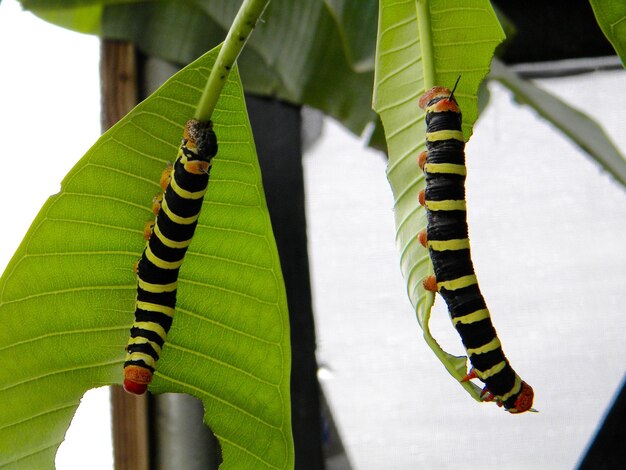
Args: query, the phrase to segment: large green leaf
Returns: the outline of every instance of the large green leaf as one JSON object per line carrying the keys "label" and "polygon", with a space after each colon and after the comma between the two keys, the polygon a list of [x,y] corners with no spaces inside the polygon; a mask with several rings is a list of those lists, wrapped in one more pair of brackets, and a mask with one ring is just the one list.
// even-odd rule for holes
{"label": "large green leaf", "polygon": [[86,4],[82,6],[78,5],[74,8],[61,8],[41,10],[38,11],[38,16],[51,23],[79,32],[89,34],[100,34],[101,23],[101,19],[103,11],[103,5],[95,4]]}
{"label": "large green leaf", "polygon": [[[403,0],[380,0],[374,105],[383,122],[389,153],[387,175],[395,197],[396,242],[400,251],[401,270],[407,282],[408,294],[427,342],[447,369],[455,378],[460,379],[466,374],[466,358],[453,356],[445,352],[432,336],[429,327],[430,312],[434,299],[433,295],[422,287],[422,279],[433,272],[428,253],[417,241],[416,235],[426,227],[425,211],[418,201],[418,192],[424,188],[424,176],[415,159],[425,148],[425,133],[424,112],[418,108],[418,100],[422,93],[434,85],[452,87],[460,74],[461,78],[455,95],[463,112],[463,129],[467,140],[477,116],[477,97],[479,85],[489,70],[489,64],[495,48],[503,39],[503,33],[488,0]],[[463,385],[477,400],[479,396],[476,385],[464,381]]]}
{"label": "large green leaf", "polygon": [[374,56],[376,33],[376,11],[377,0],[324,0],[331,14],[336,21],[338,30],[342,40],[343,47],[350,62],[356,71],[371,71],[374,67]]}
{"label": "large green leaf", "polygon": [[[9,468],[53,468],[54,456],[83,393],[93,387],[121,382],[126,343],[134,312],[135,276],[131,268],[143,249],[143,224],[152,218],[151,199],[159,190],[159,176],[168,161],[174,160],[185,121],[192,115],[217,52],[211,52],[181,71],[100,138],[64,179],[61,192],[47,200],[0,281],[0,465]],[[263,192],[261,177],[237,72],[233,71],[213,114],[219,148],[196,234],[181,268],[176,316],[150,390],[157,393],[182,391],[199,397],[205,405],[205,420],[217,436],[223,449],[224,468],[291,468],[293,464],[290,411],[289,375],[290,367],[288,318],[282,277]]]}
{"label": "large green leaf", "polygon": [[622,1],[606,0],[589,0],[599,25],[607,38],[611,43],[617,53],[620,57],[623,65],[626,64],[626,2]]}

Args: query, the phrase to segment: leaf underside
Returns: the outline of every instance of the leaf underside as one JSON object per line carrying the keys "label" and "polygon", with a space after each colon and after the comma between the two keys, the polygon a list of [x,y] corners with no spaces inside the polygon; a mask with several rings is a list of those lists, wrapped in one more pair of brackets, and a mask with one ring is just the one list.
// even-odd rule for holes
{"label": "leaf underside", "polygon": [[[0,467],[54,469],[54,457],[82,395],[92,387],[121,383],[125,347],[133,320],[136,278],[131,268],[144,249],[143,225],[152,218],[151,200],[159,191],[159,177],[168,162],[175,158],[185,121],[192,115],[218,51],[211,51],[181,71],[106,133],[94,145],[63,180],[61,193],[51,197],[41,210],[0,281]],[[282,276],[263,191],[255,149],[237,70],[231,74],[213,116],[219,147],[196,233],[181,269],[175,318],[150,388],[153,393],[186,392],[203,400],[206,421],[220,441],[224,462],[221,468],[291,468],[293,464],[289,389],[290,357],[288,316]]]}
{"label": "leaf underside", "polygon": [[[454,356],[444,351],[432,336],[429,327],[430,312],[435,296],[423,288],[422,280],[433,271],[428,252],[416,239],[416,235],[427,227],[425,209],[418,203],[418,194],[425,186],[424,176],[417,163],[417,157],[425,148],[425,129],[424,114],[418,105],[419,97],[432,85],[452,87],[460,74],[461,78],[455,96],[463,112],[463,130],[467,141],[477,116],[477,96],[479,85],[489,70],[489,64],[495,48],[503,39],[503,33],[489,2],[485,0],[434,0],[427,2],[412,0],[382,0],[380,4],[374,101],[373,106],[383,122],[389,153],[387,176],[394,194],[394,208],[396,227],[396,241],[400,254],[401,269],[407,283],[407,291],[427,343],[449,372],[459,381],[466,373],[466,358]],[[460,383],[475,399],[480,400],[478,387],[470,382]],[[434,77],[434,84],[425,84],[426,76]],[[429,55],[422,52],[429,48],[434,52]]]}

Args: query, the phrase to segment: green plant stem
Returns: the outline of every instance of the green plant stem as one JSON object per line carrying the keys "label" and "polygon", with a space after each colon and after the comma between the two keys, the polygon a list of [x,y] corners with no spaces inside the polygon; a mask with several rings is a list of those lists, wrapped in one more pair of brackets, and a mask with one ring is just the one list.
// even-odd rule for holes
{"label": "green plant stem", "polygon": [[196,120],[206,121],[210,119],[222,90],[230,72],[260,17],[271,0],[245,0],[233,22],[219,53],[213,68],[211,71],[198,105],[194,116]]}
{"label": "green plant stem", "polygon": [[421,48],[425,90],[427,90],[435,86],[435,76],[434,55],[432,38],[430,20],[430,16],[428,0],[416,0],[416,9],[418,25],[420,45]]}

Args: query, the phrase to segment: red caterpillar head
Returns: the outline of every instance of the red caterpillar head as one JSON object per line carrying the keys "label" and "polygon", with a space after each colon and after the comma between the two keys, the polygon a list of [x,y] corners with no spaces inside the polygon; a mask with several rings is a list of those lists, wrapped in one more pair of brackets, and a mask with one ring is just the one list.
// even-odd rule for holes
{"label": "red caterpillar head", "polygon": [[426,92],[420,97],[419,102],[420,108],[424,109],[431,107],[432,111],[441,112],[447,111],[460,112],[458,105],[455,100],[452,92],[447,87],[435,86]]}
{"label": "red caterpillar head", "polygon": [[124,370],[124,382],[123,384],[125,391],[133,394],[140,395],[144,393],[152,379],[152,372],[146,368],[134,365],[127,365]]}
{"label": "red caterpillar head", "polygon": [[522,413],[528,411],[537,411],[532,409],[534,394],[532,387],[525,382],[522,381],[522,386],[520,392],[517,397],[513,408],[508,408],[507,411],[514,414],[518,413]]}

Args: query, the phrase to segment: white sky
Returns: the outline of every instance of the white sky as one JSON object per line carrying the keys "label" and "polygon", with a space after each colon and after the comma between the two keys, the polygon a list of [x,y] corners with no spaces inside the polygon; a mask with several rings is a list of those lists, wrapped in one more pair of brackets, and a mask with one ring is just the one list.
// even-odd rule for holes
{"label": "white sky", "polygon": [[[495,86],[493,103],[480,121],[468,149],[468,201],[474,260],[498,330],[514,366],[535,388],[540,415],[511,417],[492,406],[474,404],[446,374],[422,341],[406,295],[393,242],[393,199],[384,175],[383,159],[334,125],[327,125],[324,138],[305,158],[310,250],[320,361],[328,366],[322,383],[355,470],[434,468],[571,468],[582,453],[624,375],[626,282],[626,202],[624,190],[529,110],[512,105],[506,92]],[[46,198],[58,190],[61,179],[99,136],[98,39],[55,28],[21,11],[15,0],[0,2],[0,150],[5,178],[0,186],[0,212],[4,221],[0,235],[0,268],[4,268]],[[542,83],[602,121],[618,146],[625,150],[626,81],[623,72],[611,72]],[[57,458],[58,469],[101,469],[112,469],[107,394],[102,391],[88,394],[92,407],[82,407]],[[450,336],[443,344],[459,345],[444,311],[433,327]],[[346,175],[355,182],[353,187],[346,188]],[[28,181],[11,177],[28,174]]]}
{"label": "white sky", "polygon": [[[2,70],[0,77],[0,138],[5,176],[28,170],[28,198],[20,198],[20,204],[3,204],[2,208],[4,220],[12,220],[11,228],[22,227],[10,234],[3,230],[0,248],[0,266],[6,265],[22,238],[30,223],[47,197],[59,190],[61,179],[99,136],[99,43],[97,38],[67,31],[49,24],[22,10],[16,0],[6,0],[0,3],[0,66]],[[0,201],[10,202],[16,191],[24,193],[24,181],[6,176],[0,188]]]}

